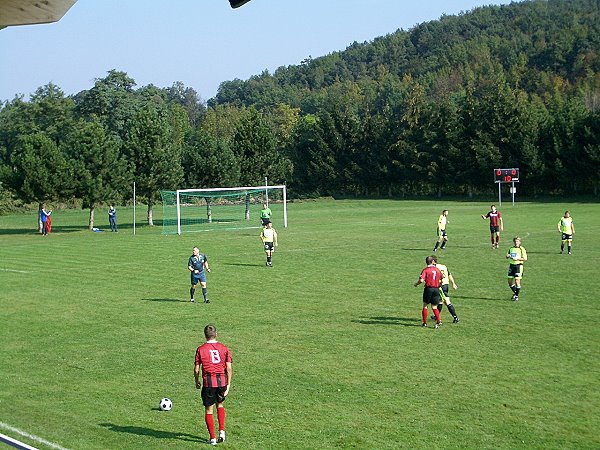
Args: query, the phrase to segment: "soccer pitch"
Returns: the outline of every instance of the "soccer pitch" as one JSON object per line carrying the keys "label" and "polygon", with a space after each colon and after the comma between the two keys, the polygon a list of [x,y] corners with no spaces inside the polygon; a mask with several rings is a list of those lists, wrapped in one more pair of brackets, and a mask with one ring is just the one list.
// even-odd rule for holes
{"label": "soccer pitch", "polygon": [[[42,449],[53,447],[6,430],[6,424],[66,449],[190,449],[205,445],[208,437],[193,376],[194,351],[203,342],[202,327],[213,322],[221,339],[232,351],[234,373],[231,392],[226,402],[228,440],[219,446],[233,449],[438,448],[600,448],[600,336],[595,307],[600,289],[595,271],[600,261],[600,205],[588,203],[519,203],[500,207],[505,226],[498,251],[490,248],[488,221],[480,219],[491,203],[431,201],[321,201],[291,202],[288,229],[275,222],[280,244],[268,269],[257,229],[164,236],[159,228],[139,227],[133,237],[128,210],[119,209],[119,233],[86,231],[87,211],[55,211],[51,236],[33,234],[34,216],[0,216],[0,290],[2,361],[0,368],[0,432]],[[460,289],[450,292],[461,322],[455,326],[445,308],[440,329],[420,328],[422,287],[412,287],[436,241],[435,228],[441,209],[449,209],[448,244],[438,255],[451,271]],[[210,304],[189,304],[187,260],[195,244],[208,256],[212,273],[207,276]],[[521,236],[528,255],[519,302],[512,302],[506,279],[508,264],[505,255],[513,235]],[[573,255],[561,254],[557,223],[566,209],[571,209],[575,227]],[[158,411],[158,403],[163,396],[174,401],[171,412]],[[108,230],[107,217],[99,211],[100,226]]]}

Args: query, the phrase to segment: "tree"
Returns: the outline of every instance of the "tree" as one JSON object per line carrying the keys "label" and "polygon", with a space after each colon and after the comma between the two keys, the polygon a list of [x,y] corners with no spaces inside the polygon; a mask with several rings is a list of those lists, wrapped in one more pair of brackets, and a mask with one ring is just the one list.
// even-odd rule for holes
{"label": "tree", "polygon": [[[33,134],[21,136],[16,144],[17,148],[11,159],[10,164],[12,171],[8,174],[11,186],[18,194],[20,198],[27,202],[37,202],[41,212],[43,202],[65,198],[71,194],[73,183],[72,169],[68,160],[54,141],[42,132]],[[41,233],[41,222],[38,215],[38,229]]]}
{"label": "tree", "polygon": [[171,87],[165,89],[168,101],[176,103],[183,107],[187,113],[190,125],[195,128],[199,123],[206,110],[206,106],[196,91],[192,87],[187,87],[181,82],[179,81],[174,83]]}
{"label": "tree", "polygon": [[122,199],[123,191],[127,189],[131,178],[128,164],[120,154],[119,142],[114,135],[107,134],[102,124],[95,120],[89,121],[81,120],[76,124],[64,151],[70,156],[73,165],[75,184],[75,195],[83,200],[82,207],[90,209],[88,226],[90,230],[94,228],[94,213],[96,205],[102,201]]}
{"label": "tree", "polygon": [[240,183],[244,185],[254,185],[263,184],[265,175],[277,183],[283,181],[290,169],[289,160],[283,155],[276,152],[274,134],[266,123],[259,112],[250,107],[247,117],[242,118],[238,125],[233,140],[232,147],[240,163]]}
{"label": "tree", "polygon": [[336,162],[333,154],[324,139],[324,131],[320,124],[320,119],[313,115],[307,115],[300,119],[293,133],[288,149],[293,165],[292,179],[294,187],[300,192],[315,195],[329,195],[335,190],[336,168]]}
{"label": "tree", "polygon": [[126,141],[128,129],[128,121],[133,115],[136,110],[136,94],[133,88],[136,84],[135,81],[124,72],[115,70],[110,70],[105,78],[100,79],[96,79],[94,86],[88,91],[84,91],[75,96],[75,99],[78,115],[89,118],[94,115],[105,125],[108,131],[120,137],[122,141]]}
{"label": "tree", "polygon": [[239,185],[240,173],[240,168],[239,163],[233,152],[225,142],[215,138],[203,130],[199,130],[191,136],[188,140],[184,149],[183,160],[183,164],[187,186],[191,188],[202,188],[236,186]]}
{"label": "tree", "polygon": [[238,125],[243,118],[249,114],[247,108],[240,108],[230,105],[217,105],[208,108],[201,121],[200,128],[215,138],[231,146]]}
{"label": "tree", "polygon": [[32,124],[31,132],[42,131],[51,139],[58,144],[65,140],[69,131],[75,120],[74,109],[74,103],[72,99],[65,96],[64,92],[57,86],[52,83],[46,85],[37,89],[31,97],[28,113],[29,119]]}
{"label": "tree", "polygon": [[134,178],[138,191],[142,197],[146,198],[148,205],[148,222],[149,226],[154,226],[152,210],[153,205],[161,189],[176,189],[183,178],[182,159],[183,135],[187,122],[187,116],[180,106],[176,105],[167,106],[159,97],[147,96],[146,100],[142,102],[131,118],[128,131],[129,137],[126,144],[127,154],[134,166]]}

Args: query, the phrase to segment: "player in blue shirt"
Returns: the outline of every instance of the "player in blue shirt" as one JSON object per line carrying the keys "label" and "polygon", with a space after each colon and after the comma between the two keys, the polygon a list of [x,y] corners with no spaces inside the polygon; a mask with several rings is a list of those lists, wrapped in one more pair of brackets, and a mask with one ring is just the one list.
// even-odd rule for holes
{"label": "player in blue shirt", "polygon": [[204,303],[209,303],[207,292],[206,276],[205,271],[210,273],[211,271],[209,267],[206,255],[200,253],[198,246],[193,248],[193,253],[190,257],[188,263],[188,269],[191,273],[190,302],[194,303],[194,296],[196,287],[199,281],[200,283],[204,299]]}

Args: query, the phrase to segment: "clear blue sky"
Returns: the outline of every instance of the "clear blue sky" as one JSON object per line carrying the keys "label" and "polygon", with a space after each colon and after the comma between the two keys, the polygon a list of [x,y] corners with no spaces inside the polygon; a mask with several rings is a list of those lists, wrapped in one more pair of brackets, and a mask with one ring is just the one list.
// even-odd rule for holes
{"label": "clear blue sky", "polygon": [[57,85],[68,95],[92,87],[95,79],[103,78],[111,68],[124,71],[137,82],[138,87],[150,84],[166,88],[178,80],[195,89],[204,100],[214,97],[221,82],[237,78],[246,79],[267,69],[272,73],[278,67],[298,64],[310,54],[313,58],[344,49],[354,41],[363,42],[395,31],[400,28],[407,30],[419,23],[436,19],[445,14],[455,14],[488,4],[506,4],[510,1],[446,0],[425,0],[414,2],[399,0],[253,0],[237,10],[231,9],[227,0],[79,0],[60,21],[53,24],[12,27],[0,30],[0,100],[9,100],[22,93],[27,98],[39,87],[51,82]]}

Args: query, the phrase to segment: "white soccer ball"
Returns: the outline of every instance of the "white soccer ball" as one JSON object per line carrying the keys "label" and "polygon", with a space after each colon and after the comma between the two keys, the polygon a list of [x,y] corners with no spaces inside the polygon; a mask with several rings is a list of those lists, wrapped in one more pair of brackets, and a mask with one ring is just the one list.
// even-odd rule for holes
{"label": "white soccer ball", "polygon": [[168,411],[172,409],[172,401],[168,398],[162,398],[160,401],[159,405],[159,409],[162,411]]}

